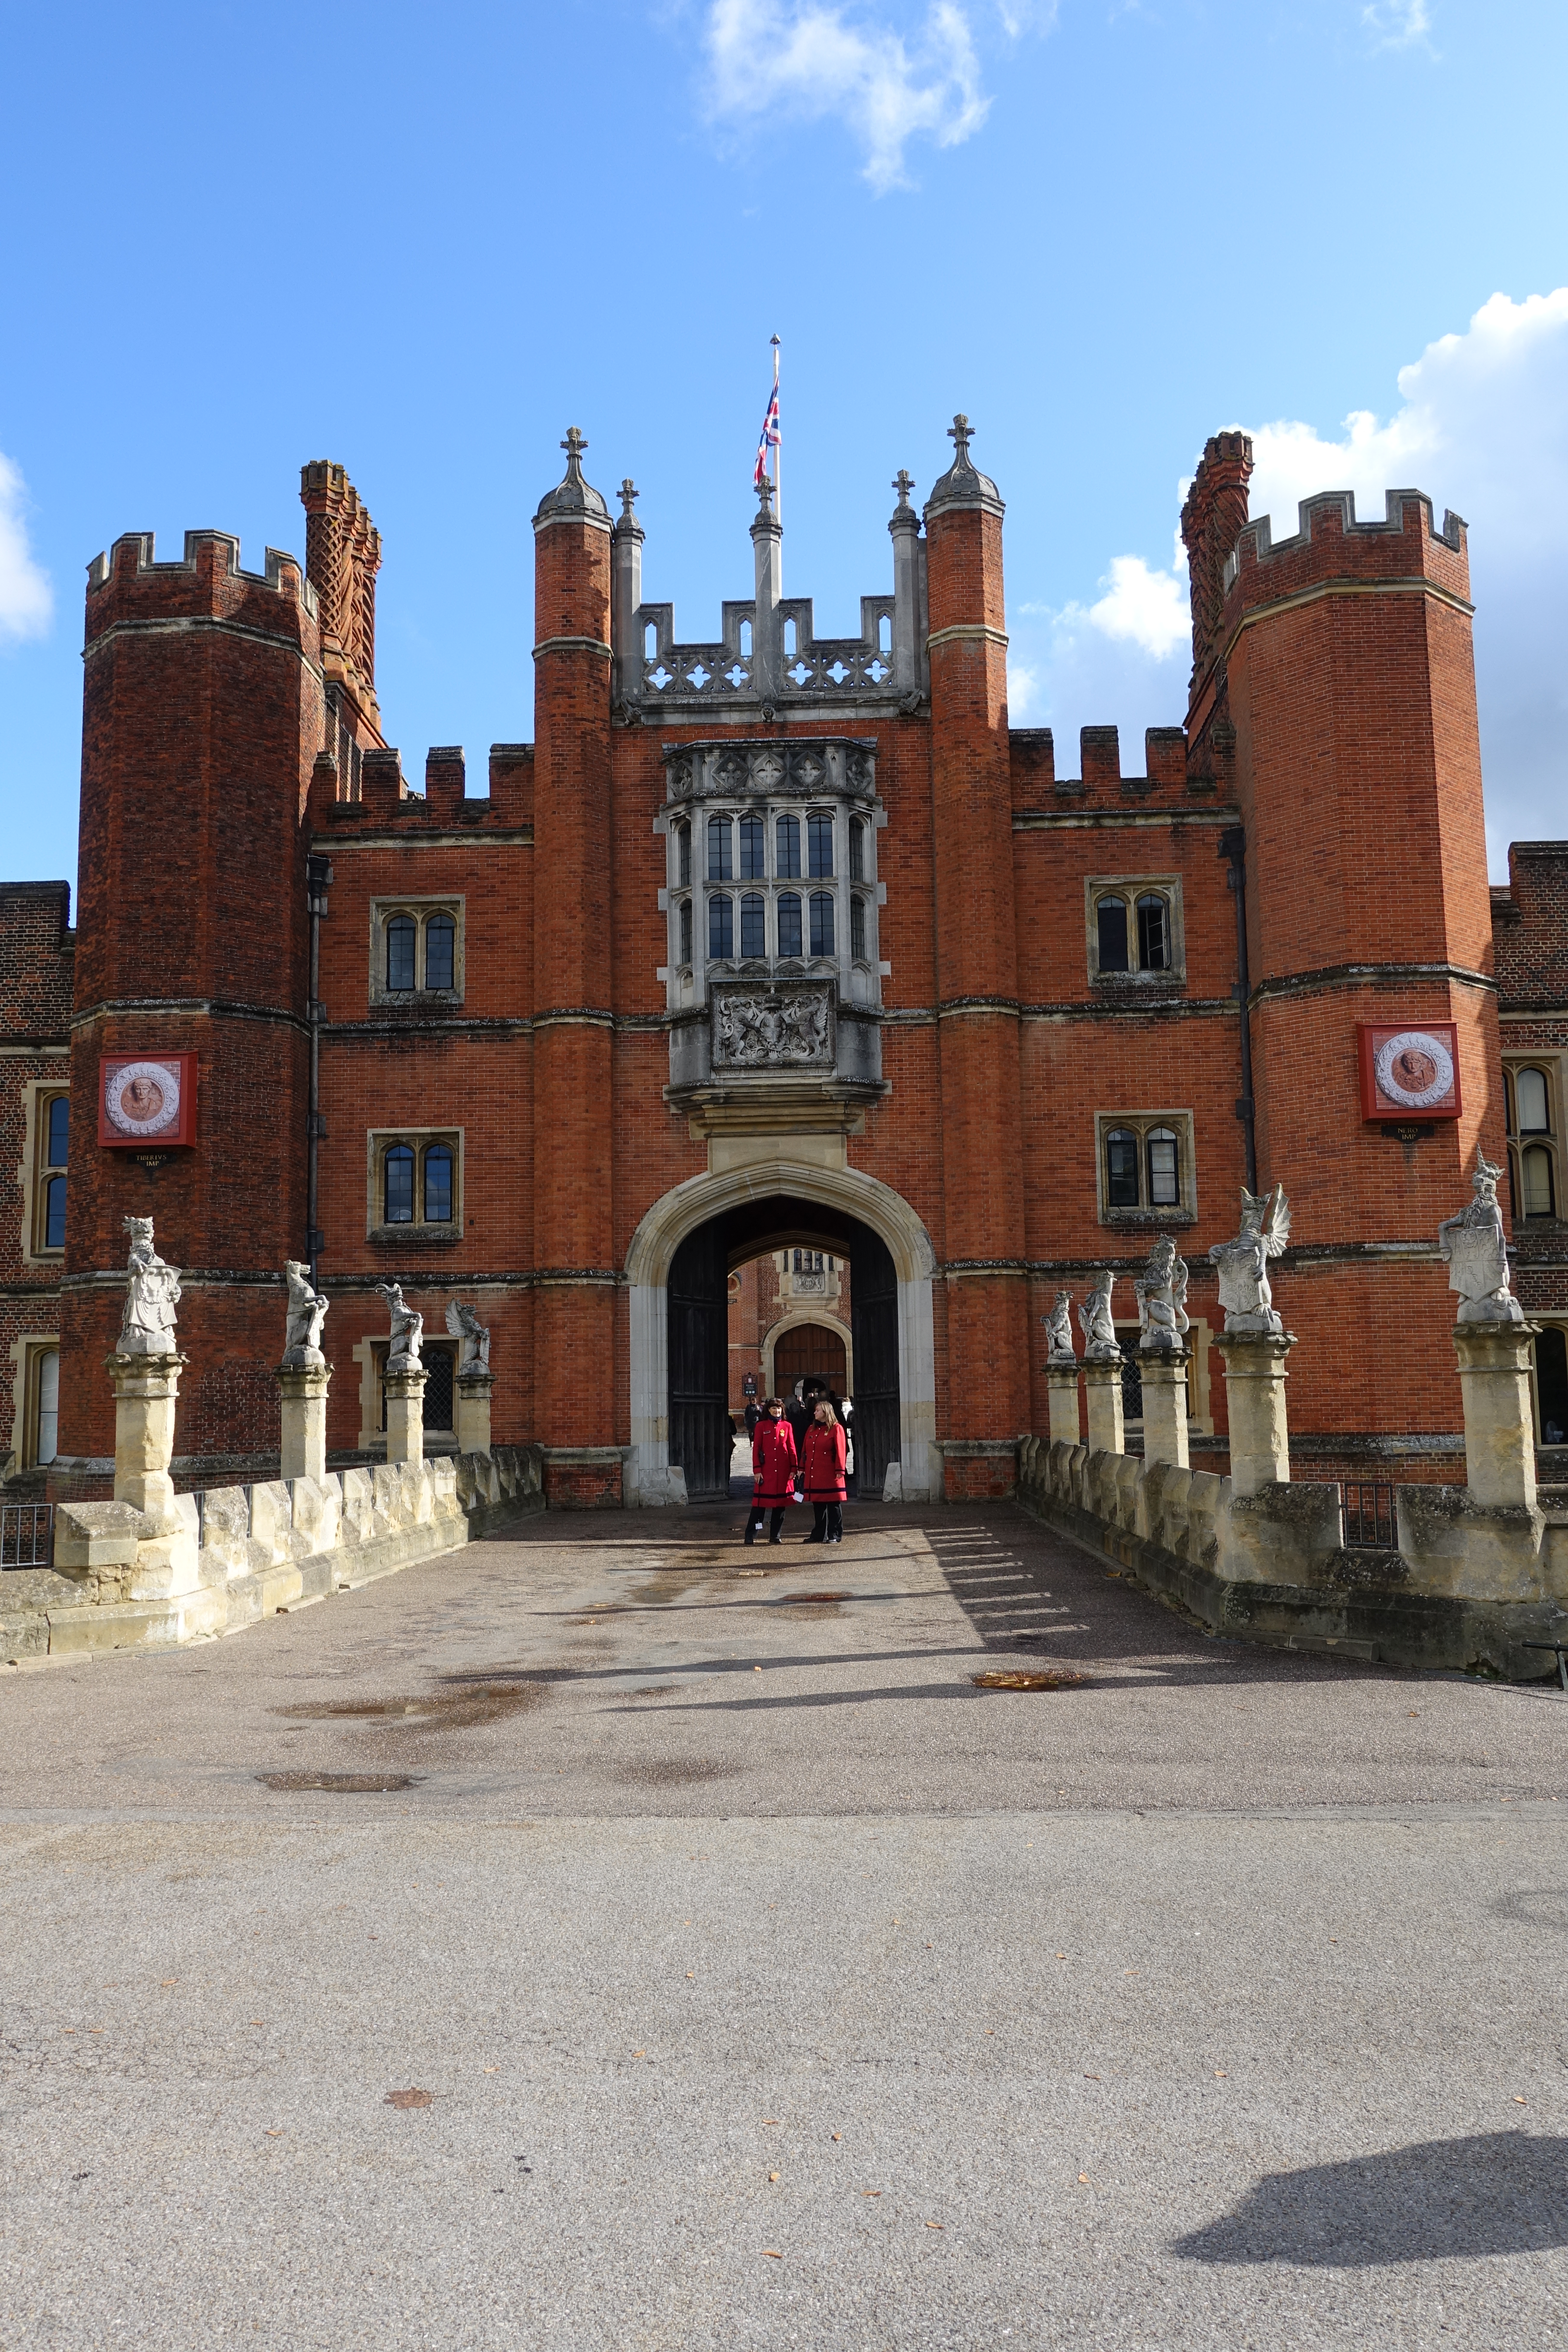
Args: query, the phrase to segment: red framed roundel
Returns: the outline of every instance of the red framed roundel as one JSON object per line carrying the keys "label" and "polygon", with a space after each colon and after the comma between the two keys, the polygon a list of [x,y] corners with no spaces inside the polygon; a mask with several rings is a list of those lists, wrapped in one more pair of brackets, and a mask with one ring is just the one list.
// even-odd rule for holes
{"label": "red framed roundel", "polygon": [[122,1054],[100,1057],[98,1141],[108,1148],[166,1148],[194,1143],[198,1057],[195,1052],[138,1055]]}
{"label": "red framed roundel", "polygon": [[1404,1024],[1358,1024],[1363,1117],[1368,1120],[1457,1118],[1461,1113],[1457,1024],[1447,1022],[1414,1021]]}

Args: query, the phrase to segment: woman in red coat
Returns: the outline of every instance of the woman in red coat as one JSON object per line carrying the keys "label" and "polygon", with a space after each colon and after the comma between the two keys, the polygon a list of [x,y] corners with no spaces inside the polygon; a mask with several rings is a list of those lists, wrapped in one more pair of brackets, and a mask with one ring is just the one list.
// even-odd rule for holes
{"label": "woman in red coat", "polygon": [[836,1544],[842,1540],[842,1506],[846,1493],[847,1436],[831,1402],[826,1397],[816,1402],[814,1419],[806,1430],[802,1462],[804,1495],[814,1507],[814,1528],[806,1541]]}
{"label": "woman in red coat", "polygon": [[768,1399],[763,1419],[758,1421],[752,1436],[754,1490],[744,1541],[750,1547],[762,1525],[764,1512],[771,1512],[769,1542],[779,1544],[785,1508],[791,1500],[797,1470],[797,1458],[794,1433],[784,1416],[782,1401],[776,1397]]}

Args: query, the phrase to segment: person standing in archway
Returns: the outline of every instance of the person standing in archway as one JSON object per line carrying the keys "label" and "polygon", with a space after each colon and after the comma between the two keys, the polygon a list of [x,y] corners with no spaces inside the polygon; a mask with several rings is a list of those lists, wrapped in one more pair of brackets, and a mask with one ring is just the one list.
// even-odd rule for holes
{"label": "person standing in archway", "polygon": [[756,1423],[752,1442],[754,1491],[744,1541],[749,1548],[763,1525],[764,1513],[770,1514],[769,1544],[779,1544],[785,1510],[792,1498],[798,1465],[794,1432],[784,1416],[781,1399],[768,1398],[763,1418]]}
{"label": "person standing in archway", "polygon": [[814,1527],[805,1541],[836,1544],[842,1540],[842,1507],[846,1494],[847,1437],[830,1400],[821,1396],[816,1402],[813,1421],[806,1430],[802,1465],[804,1494],[814,1508]]}

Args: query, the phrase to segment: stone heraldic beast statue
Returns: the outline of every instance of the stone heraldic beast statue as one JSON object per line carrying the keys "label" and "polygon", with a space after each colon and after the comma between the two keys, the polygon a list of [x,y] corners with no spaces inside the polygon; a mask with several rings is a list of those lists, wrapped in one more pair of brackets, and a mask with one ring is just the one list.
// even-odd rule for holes
{"label": "stone heraldic beast statue", "polygon": [[325,1296],[315,1291],[307,1262],[287,1261],[285,1270],[288,1296],[285,1351],[281,1361],[284,1369],[325,1369],[325,1360],[321,1345],[322,1327],[331,1304]]}
{"label": "stone heraldic beast statue", "polygon": [[1471,1202],[1457,1215],[1441,1223],[1437,1236],[1438,1252],[1449,1267],[1449,1287],[1462,1298],[1455,1319],[1458,1325],[1521,1323],[1526,1319],[1519,1302],[1511,1296],[1505,1233],[1497,1197],[1498,1179],[1503,1171],[1478,1152]]}
{"label": "stone heraldic beast statue", "polygon": [[182,1297],[178,1269],[168,1265],[157,1255],[153,1244],[153,1220],[127,1215],[122,1223],[132,1237],[127,1273],[127,1291],[117,1352],[121,1356],[166,1357],[176,1354],[175,1308]]}
{"label": "stone heraldic beast statue", "polygon": [[1071,1364],[1076,1370],[1077,1359],[1073,1343],[1071,1315],[1073,1294],[1066,1289],[1058,1289],[1051,1312],[1040,1319],[1047,1325],[1048,1339],[1048,1366],[1065,1368]]}
{"label": "stone heraldic beast statue", "polygon": [[1267,1268],[1269,1261],[1281,1255],[1290,1237],[1290,1212],[1282,1186],[1278,1183],[1267,1196],[1253,1196],[1244,1185],[1241,1189],[1242,1213],[1240,1234],[1234,1240],[1211,1246],[1208,1255],[1217,1270],[1220,1302],[1225,1310],[1225,1333],[1237,1336],[1285,1336],[1282,1319],[1273,1306]]}
{"label": "stone heraldic beast statue", "polygon": [[1140,1352],[1147,1354],[1183,1354],[1190,1321],[1184,1308],[1189,1269],[1177,1254],[1173,1240],[1162,1234],[1152,1250],[1143,1276],[1135,1279],[1133,1286],[1140,1315]]}
{"label": "stone heraldic beast statue", "polygon": [[385,1369],[388,1375],[419,1372],[424,1370],[421,1360],[423,1317],[407,1307],[399,1283],[376,1285],[377,1291],[388,1301],[391,1327],[389,1352]]}
{"label": "stone heraldic beast statue", "polygon": [[1084,1362],[1121,1361],[1121,1349],[1117,1339],[1111,1311],[1111,1297],[1116,1278],[1113,1270],[1102,1269],[1077,1313],[1085,1339]]}
{"label": "stone heraldic beast statue", "polygon": [[461,1341],[457,1378],[489,1371],[490,1329],[479,1322],[476,1310],[454,1297],[447,1305],[445,1319],[447,1332]]}

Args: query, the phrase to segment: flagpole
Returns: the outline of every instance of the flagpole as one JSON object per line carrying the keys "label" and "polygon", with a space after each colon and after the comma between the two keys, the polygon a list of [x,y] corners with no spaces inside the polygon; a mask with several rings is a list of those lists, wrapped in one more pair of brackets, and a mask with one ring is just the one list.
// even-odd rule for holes
{"label": "flagpole", "polygon": [[[782,411],[778,429],[778,436],[773,448],[774,493],[775,514],[782,529]],[[776,332],[772,338],[773,366],[773,390],[775,401],[779,391],[781,343]]]}

